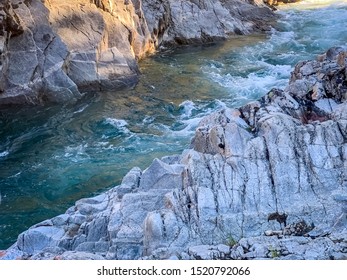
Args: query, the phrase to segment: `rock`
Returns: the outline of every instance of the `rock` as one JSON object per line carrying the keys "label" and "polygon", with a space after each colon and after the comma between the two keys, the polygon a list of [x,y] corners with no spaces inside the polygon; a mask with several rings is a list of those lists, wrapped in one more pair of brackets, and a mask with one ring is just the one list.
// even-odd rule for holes
{"label": "rock", "polygon": [[230,249],[230,247],[222,244],[221,244],[217,246],[201,245],[191,247],[188,249],[188,253],[191,257],[192,259],[199,260],[204,260],[225,259],[229,259]]}
{"label": "rock", "polygon": [[48,247],[53,247],[59,244],[59,240],[64,236],[64,231],[63,229],[51,226],[42,226],[35,228],[31,229],[19,235],[17,243],[19,249],[23,252],[27,254],[32,254],[36,253],[44,248]]}
{"label": "rock", "polygon": [[139,188],[142,190],[155,189],[155,188],[162,189],[168,189],[179,188],[182,184],[182,175],[184,167],[183,165],[175,164],[170,165],[163,162],[157,159],[155,159],[152,164],[149,168],[145,170],[141,177]]}
{"label": "rock", "polygon": [[305,61],[298,63],[292,73],[290,83],[286,90],[296,96],[307,97],[307,99],[315,102],[322,99],[331,99],[339,103],[345,101],[347,98],[347,86],[345,82],[346,76],[345,66],[347,50],[341,47],[333,47],[327,51],[326,55],[323,56],[326,60]]}
{"label": "rock", "polygon": [[237,110],[226,109],[212,116],[206,122],[201,122],[192,143],[195,150],[202,153],[215,154],[222,154],[226,156],[240,156],[246,144],[252,137],[252,134],[248,131],[251,129],[245,121],[240,118],[240,112]]}
{"label": "rock", "polygon": [[331,252],[330,259],[335,260],[347,260],[347,254],[345,253],[337,252],[333,252],[332,254]]}
{"label": "rock", "polygon": [[152,36],[157,45],[162,44],[166,45],[179,44],[185,44],[206,42],[210,42],[216,39],[223,39],[227,37],[231,34],[248,34],[255,30],[263,30],[268,29],[270,21],[275,18],[271,11],[265,7],[262,3],[252,5],[245,1],[233,0],[235,1],[211,1],[207,0],[199,1],[188,0],[182,1],[175,1],[171,0],[163,1],[154,1],[144,0],[143,5],[144,13],[148,23],[149,29],[153,35]]}
{"label": "rock", "polygon": [[[76,85],[66,74],[63,69],[64,60],[68,54],[68,50],[61,40],[53,31],[48,23],[49,10],[39,1],[34,0],[30,2],[18,2],[12,14],[8,14],[9,20],[17,19],[20,23],[23,32],[16,34],[5,39],[2,54],[2,70],[0,76],[0,93],[0,102],[4,104],[13,103],[40,103],[46,100],[64,102],[70,101],[81,96]],[[9,0],[10,5],[14,5]]]}
{"label": "rock", "polygon": [[298,2],[301,0],[264,0],[264,4],[265,3],[271,7],[274,7],[279,5],[280,4],[285,3],[285,4]]}
{"label": "rock", "polygon": [[327,98],[320,98],[323,96],[320,96],[315,103],[315,105],[318,109],[322,111],[327,115],[331,114],[332,113],[337,110],[338,103],[336,103],[333,99]]}
{"label": "rock", "polygon": [[66,252],[61,255],[56,256],[54,259],[59,260],[105,260],[99,255],[90,253],[82,252]]}
{"label": "rock", "polygon": [[69,215],[67,214],[62,214],[60,215],[55,217],[51,219],[52,223],[52,225],[60,226],[65,224],[68,223],[69,217]]}
{"label": "rock", "polygon": [[209,42],[218,39],[225,39],[231,34],[247,34],[251,32],[267,29],[275,16],[270,10],[260,3],[258,5],[239,0],[227,1],[214,1],[206,0],[200,1],[188,0],[180,1],[166,0],[162,1],[136,0],[125,1],[117,0],[105,1],[73,0],[64,2],[57,0],[45,1],[33,0],[29,1],[5,0],[0,5],[0,104],[41,104],[55,102],[64,103],[73,102],[87,92],[118,89],[133,86],[137,83],[139,72],[137,61],[158,49],[162,45],[170,45]]}

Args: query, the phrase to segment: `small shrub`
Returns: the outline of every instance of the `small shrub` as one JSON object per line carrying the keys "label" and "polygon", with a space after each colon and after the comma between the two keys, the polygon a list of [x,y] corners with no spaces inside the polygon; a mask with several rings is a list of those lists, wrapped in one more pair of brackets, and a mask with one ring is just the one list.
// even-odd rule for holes
{"label": "small shrub", "polygon": [[282,255],[281,254],[279,250],[275,249],[274,248],[270,246],[269,250],[270,254],[270,257],[273,258],[278,258]]}
{"label": "small shrub", "polygon": [[228,235],[226,238],[226,245],[230,247],[233,247],[236,243],[237,245],[237,242],[232,235]]}

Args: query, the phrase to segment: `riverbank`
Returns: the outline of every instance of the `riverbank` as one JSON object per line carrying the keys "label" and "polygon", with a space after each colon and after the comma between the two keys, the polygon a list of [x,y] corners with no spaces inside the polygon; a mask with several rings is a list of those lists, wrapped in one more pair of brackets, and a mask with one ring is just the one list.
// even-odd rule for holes
{"label": "riverbank", "polygon": [[139,70],[137,61],[153,53],[161,46],[169,46],[211,42],[224,39],[234,34],[247,34],[267,30],[277,17],[261,0],[251,4],[247,1],[236,0],[230,1],[146,1],[98,1],[76,0],[62,3],[57,0],[43,2],[38,0],[26,1],[13,1],[7,0],[1,4],[0,33],[0,52],[1,56],[0,75],[0,104],[41,104],[74,102],[87,92],[114,90],[133,87],[138,82]]}
{"label": "riverbank", "polygon": [[225,109],[208,116],[200,122],[190,149],[179,155],[157,159],[146,169],[133,168],[123,179],[122,184],[98,196],[80,200],[64,214],[42,222],[21,233],[16,244],[2,254],[4,259],[22,258],[29,259],[189,259],[258,259],[265,258],[288,259],[347,259],[347,191],[346,156],[347,144],[347,91],[346,80],[347,48],[332,48],[315,60],[302,62],[296,65],[289,84],[285,90],[274,89],[261,99],[237,109]]}

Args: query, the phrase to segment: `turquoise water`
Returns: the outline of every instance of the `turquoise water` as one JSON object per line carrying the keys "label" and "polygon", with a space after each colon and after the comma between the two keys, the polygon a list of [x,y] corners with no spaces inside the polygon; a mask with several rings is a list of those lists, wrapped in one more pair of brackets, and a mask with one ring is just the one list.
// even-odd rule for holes
{"label": "turquoise water", "polygon": [[326,1],[306,1],[300,4],[285,6],[278,12],[284,16],[272,31],[266,34],[232,38],[225,42],[201,47],[190,47],[164,51],[141,62],[142,77],[140,83],[133,89],[115,92],[97,93],[87,96],[74,105],[27,108],[7,108],[0,111],[0,249],[6,248],[16,240],[18,234],[30,226],[42,220],[62,213],[79,198],[91,196],[117,185],[129,169],[135,166],[146,168],[155,157],[178,153],[188,147],[196,126],[202,117],[220,108],[238,106],[262,96],[273,87],[285,87],[294,64],[300,60],[311,59],[333,46],[342,45],[347,46],[347,2],[338,0],[332,7],[323,5]]}

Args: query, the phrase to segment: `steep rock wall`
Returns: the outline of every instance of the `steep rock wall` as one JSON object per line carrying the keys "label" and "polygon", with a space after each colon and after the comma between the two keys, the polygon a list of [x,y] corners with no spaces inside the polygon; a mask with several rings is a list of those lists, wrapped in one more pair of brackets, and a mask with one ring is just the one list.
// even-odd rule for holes
{"label": "steep rock wall", "polygon": [[[140,10],[136,10],[131,1],[126,4],[122,1],[97,1],[92,2],[87,0],[75,1],[60,1],[54,0],[41,2],[37,0],[21,1],[10,0],[5,3],[3,22],[10,23],[3,27],[1,68],[0,81],[0,97],[1,103],[40,103],[48,101],[59,102],[67,102],[79,97],[84,91],[110,89],[133,85],[137,81],[138,71],[136,59],[143,57],[146,53],[154,50],[149,33]],[[104,2],[112,3],[112,8],[103,4]],[[14,27],[18,29],[13,32]]]}
{"label": "steep rock wall", "polygon": [[40,104],[48,102],[71,102],[87,91],[112,90],[136,84],[139,74],[137,60],[153,52],[162,44],[170,45],[208,42],[217,39],[225,38],[232,34],[243,34],[266,29],[275,17],[273,13],[262,4],[253,5],[241,0],[218,1],[206,0],[200,1],[186,0],[182,1],[162,0],[151,1],[147,0],[111,0],[74,0],[70,1],[48,0],[4,0],[0,5],[0,104]]}

